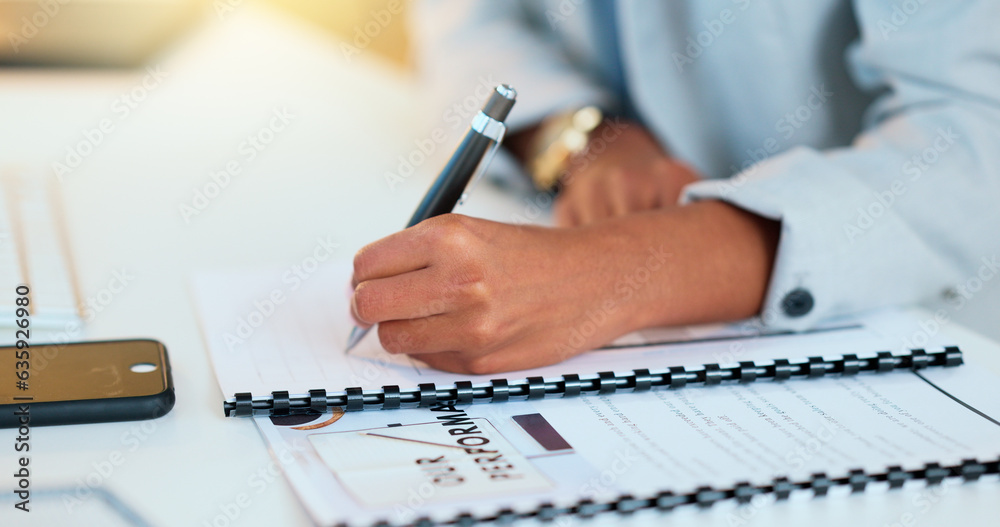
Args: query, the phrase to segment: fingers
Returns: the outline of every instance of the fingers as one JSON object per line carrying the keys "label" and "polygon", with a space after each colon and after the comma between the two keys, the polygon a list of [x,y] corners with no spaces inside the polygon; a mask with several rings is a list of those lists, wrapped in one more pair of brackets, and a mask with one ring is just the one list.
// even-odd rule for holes
{"label": "fingers", "polygon": [[390,353],[411,355],[434,368],[451,372],[480,375],[484,374],[533,368],[560,362],[583,350],[568,354],[550,341],[553,336],[552,328],[531,335],[506,338],[498,329],[487,322],[463,319],[453,314],[445,314],[414,320],[392,321],[380,325],[378,332],[381,345]]}
{"label": "fingers", "polygon": [[634,212],[647,210],[655,206],[657,190],[655,186],[656,179],[640,178],[628,172],[618,170],[612,172],[603,180],[606,194],[611,205],[612,216],[622,216]]}
{"label": "fingers", "polygon": [[471,375],[483,375],[542,367],[570,358],[546,352],[544,344],[537,339],[527,338],[512,345],[491,353],[473,356],[456,352],[445,352],[419,355],[417,358],[433,368],[450,372]]}
{"label": "fingers", "polygon": [[599,181],[592,177],[574,179],[572,183],[564,188],[563,193],[558,196],[556,202],[556,208],[557,220],[564,221],[566,226],[572,226],[585,225],[606,218],[612,214],[611,206]]}
{"label": "fingers", "polygon": [[555,216],[559,226],[576,226],[589,224],[605,219],[653,209],[676,205],[683,187],[698,179],[694,171],[684,164],[668,159],[661,159],[640,172],[633,169],[612,168],[606,172],[573,178],[556,201]]}
{"label": "fingers", "polygon": [[358,284],[352,298],[352,309],[354,317],[363,324],[370,325],[386,321],[421,318],[446,312],[450,306],[450,299],[442,292],[446,290],[442,285],[436,271],[430,267],[384,278],[366,280]]}
{"label": "fingers", "polygon": [[626,214],[635,208],[637,200],[633,195],[636,190],[629,187],[627,178],[620,174],[612,173],[602,180],[603,185],[610,207],[611,216],[621,216]]}
{"label": "fingers", "polygon": [[483,279],[497,263],[492,246],[496,232],[511,226],[451,214],[447,214],[427,220],[412,228],[369,245],[356,256],[353,280],[356,284],[351,301],[351,315],[363,326],[396,321],[423,319],[454,311],[466,313],[489,300],[493,290],[491,282]]}
{"label": "fingers", "polygon": [[465,313],[449,313],[408,320],[393,320],[381,323],[378,331],[381,344],[388,352],[396,354],[421,355],[444,353],[456,353],[468,358],[480,357],[505,344],[505,336],[485,317],[471,316]]}
{"label": "fingers", "polygon": [[456,332],[448,327],[449,323],[445,321],[447,315],[437,315],[423,318],[408,320],[396,320],[385,322],[379,325],[378,332],[380,343],[387,352],[394,354],[410,354],[415,355],[432,354],[449,351],[459,352],[464,351],[463,345],[455,336]]}
{"label": "fingers", "polygon": [[696,173],[687,164],[674,160],[663,160],[656,169],[663,175],[656,179],[657,187],[653,193],[654,202],[649,208],[659,208],[677,205],[684,187],[698,180]]}
{"label": "fingers", "polygon": [[558,227],[574,227],[580,225],[579,220],[576,216],[573,208],[566,199],[557,198],[554,204],[553,210],[555,222]]}
{"label": "fingers", "polygon": [[620,170],[614,170],[608,173],[575,180],[573,185],[567,186],[565,192],[557,199],[555,212],[557,222],[563,226],[573,226],[590,224],[606,219],[652,208],[656,197],[656,188],[650,185],[654,183]]}
{"label": "fingers", "polygon": [[355,286],[364,281],[393,276],[420,269],[425,267],[431,262],[431,254],[423,240],[426,229],[422,229],[420,224],[381,239],[366,246],[359,250],[354,259],[354,271],[351,284]]}
{"label": "fingers", "polygon": [[658,188],[652,193],[653,201],[649,208],[659,208],[673,206],[677,205],[680,197],[680,193],[683,186],[670,178],[665,177],[658,181]]}
{"label": "fingers", "polygon": [[354,303],[354,299],[353,294],[350,301],[351,303],[350,317],[354,320],[356,326],[366,329],[372,326],[374,324],[367,323],[360,319],[356,313],[357,309]]}
{"label": "fingers", "polygon": [[586,225],[607,217],[610,213],[610,207],[605,196],[602,196],[598,185],[588,183],[576,189],[575,209],[575,214],[579,219],[581,225]]}

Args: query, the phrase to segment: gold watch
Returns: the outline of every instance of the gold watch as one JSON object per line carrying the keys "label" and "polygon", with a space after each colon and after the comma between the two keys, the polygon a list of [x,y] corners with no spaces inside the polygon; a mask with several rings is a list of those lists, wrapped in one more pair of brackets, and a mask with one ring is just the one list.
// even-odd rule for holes
{"label": "gold watch", "polygon": [[554,188],[566,170],[572,157],[586,150],[592,132],[600,125],[604,118],[603,112],[597,106],[588,106],[552,116],[543,121],[533,142],[531,160],[528,168],[535,185],[539,190],[546,191]]}

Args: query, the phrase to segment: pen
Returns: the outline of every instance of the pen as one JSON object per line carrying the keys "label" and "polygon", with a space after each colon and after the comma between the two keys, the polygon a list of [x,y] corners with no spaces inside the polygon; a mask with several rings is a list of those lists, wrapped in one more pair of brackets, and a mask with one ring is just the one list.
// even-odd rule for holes
{"label": "pen", "polygon": [[[426,219],[451,212],[455,206],[463,201],[485,171],[500,145],[506,130],[504,122],[516,99],[516,91],[508,85],[498,85],[482,109],[473,118],[469,129],[445,166],[418,206],[407,225],[411,227]],[[361,341],[371,328],[362,328],[356,325],[351,331],[345,351],[347,353]]]}

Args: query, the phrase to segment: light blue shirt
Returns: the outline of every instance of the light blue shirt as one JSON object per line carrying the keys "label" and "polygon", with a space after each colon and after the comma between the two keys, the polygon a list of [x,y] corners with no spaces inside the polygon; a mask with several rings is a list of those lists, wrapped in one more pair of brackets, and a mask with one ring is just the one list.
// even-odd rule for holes
{"label": "light blue shirt", "polygon": [[[762,317],[767,325],[803,330],[823,317],[890,304],[912,303],[943,294],[970,298],[1000,270],[1000,2],[992,0],[761,0],[619,1],[605,7],[583,0],[513,2],[434,0],[417,5],[414,32],[420,50],[418,58],[433,92],[445,101],[462,99],[487,77],[516,86],[520,99],[509,119],[513,128],[529,125],[554,112],[593,103],[620,108],[627,102],[672,155],[694,166],[706,180],[687,187],[683,200],[720,199],[782,223],[781,239]],[[600,42],[608,33],[593,28],[615,22],[617,47]]]}

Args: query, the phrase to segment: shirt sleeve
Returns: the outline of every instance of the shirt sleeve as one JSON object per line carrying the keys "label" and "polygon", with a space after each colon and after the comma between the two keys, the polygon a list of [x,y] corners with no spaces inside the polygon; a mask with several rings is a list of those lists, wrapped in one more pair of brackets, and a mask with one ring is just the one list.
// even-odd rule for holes
{"label": "shirt sleeve", "polygon": [[990,0],[944,2],[856,0],[854,8],[860,30],[859,40],[848,50],[848,67],[860,87],[883,93],[866,112],[865,127],[849,147],[823,151],[800,147],[772,157],[727,180],[703,181],[687,187],[683,200],[719,199],[781,223],[780,242],[761,318],[766,326],[805,330],[821,318],[892,304],[915,303],[943,293],[969,298],[1000,272],[1000,35],[995,22],[1000,19],[1000,3]]}

